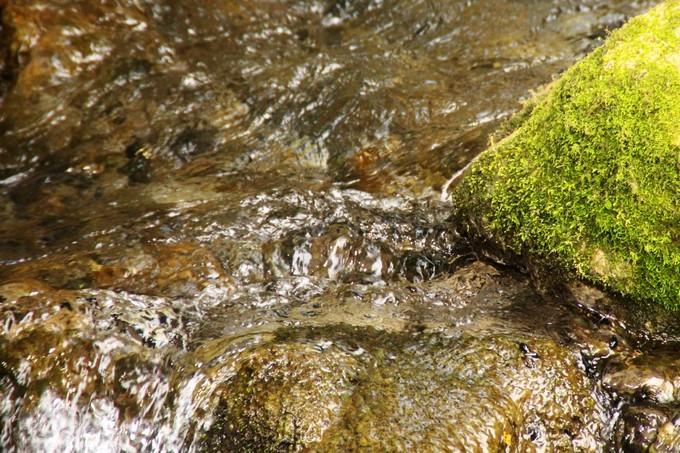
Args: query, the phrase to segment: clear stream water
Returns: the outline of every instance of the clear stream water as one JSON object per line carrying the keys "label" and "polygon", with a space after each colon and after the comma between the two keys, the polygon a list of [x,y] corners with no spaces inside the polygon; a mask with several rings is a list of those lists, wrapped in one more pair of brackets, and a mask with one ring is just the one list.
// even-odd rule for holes
{"label": "clear stream water", "polygon": [[485,147],[491,133],[535,91],[601,43],[607,32],[650,7],[651,2],[535,0],[277,0],[3,0],[0,54],[0,450],[12,452],[243,451],[680,451],[680,340],[678,320],[648,308],[640,310],[577,282],[554,286],[515,263],[496,263],[483,257],[450,226],[450,179]]}

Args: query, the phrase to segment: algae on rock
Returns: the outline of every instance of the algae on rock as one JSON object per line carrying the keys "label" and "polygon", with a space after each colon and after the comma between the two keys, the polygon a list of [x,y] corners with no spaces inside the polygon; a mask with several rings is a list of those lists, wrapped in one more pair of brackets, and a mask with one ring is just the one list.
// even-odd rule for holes
{"label": "algae on rock", "polygon": [[511,134],[494,144],[473,163],[453,195],[459,227],[469,235],[493,244],[504,253],[552,262],[557,267],[640,301],[653,301],[671,309],[680,309],[680,0],[670,0],[632,20],[609,37],[605,44],[562,75],[519,119],[519,123]]}

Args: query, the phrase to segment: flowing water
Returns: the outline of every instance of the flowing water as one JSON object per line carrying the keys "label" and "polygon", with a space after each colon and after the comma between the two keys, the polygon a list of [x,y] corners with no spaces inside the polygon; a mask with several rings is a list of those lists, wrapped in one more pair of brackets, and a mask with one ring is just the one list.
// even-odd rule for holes
{"label": "flowing water", "polygon": [[677,320],[649,308],[637,309],[581,284],[549,285],[514,263],[495,263],[481,256],[449,224],[451,178],[485,147],[491,134],[530,95],[599,44],[609,31],[652,5],[647,2],[609,0],[2,0],[0,55],[0,450],[12,452],[223,451],[680,451],[680,331]]}

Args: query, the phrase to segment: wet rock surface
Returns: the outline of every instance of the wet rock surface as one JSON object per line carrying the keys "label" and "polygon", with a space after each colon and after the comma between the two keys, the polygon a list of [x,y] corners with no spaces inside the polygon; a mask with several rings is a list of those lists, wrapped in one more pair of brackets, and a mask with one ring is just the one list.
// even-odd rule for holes
{"label": "wet rock surface", "polygon": [[[550,448],[590,451],[609,442],[612,407],[584,367],[580,351],[589,347],[552,328],[556,323],[566,332],[578,331],[582,319],[574,307],[545,309],[545,301],[533,292],[525,278],[503,275],[495,267],[477,262],[461,267],[447,278],[412,284],[408,287],[347,284],[319,291],[306,301],[290,302],[290,287],[311,287],[308,277],[292,277],[271,292],[264,308],[261,301],[216,304],[210,311],[199,313],[166,299],[100,290],[38,290],[35,282],[8,284],[2,288],[7,303],[3,356],[5,397],[20,404],[11,413],[11,441],[40,448],[42,444],[31,432],[32,424],[56,405],[74,411],[62,425],[45,425],[43,438],[59,434],[83,435],[81,430],[106,428],[97,424],[116,419],[121,425],[99,440],[109,447],[129,442],[135,448],[152,448],[155,437],[176,429],[175,447],[186,447],[192,431],[198,450],[268,450],[314,448],[342,451],[356,449],[460,449],[469,448],[518,450]],[[527,322],[535,309],[544,311],[543,323]],[[190,342],[185,333],[198,321]],[[128,439],[128,430],[134,430],[136,441]]]}
{"label": "wet rock surface", "polygon": [[[518,298],[523,305],[533,298],[525,283],[504,280],[493,268],[474,265],[456,272],[450,281],[418,285],[419,296],[393,293],[389,305],[397,305],[391,324],[380,330],[359,317],[351,327],[349,315],[344,324],[327,324],[323,327],[279,329],[270,341],[241,357],[234,377],[224,382],[217,422],[208,433],[207,449],[218,451],[225,442],[236,439],[235,449],[304,448],[336,451],[425,449],[429,450],[468,449],[525,451],[529,449],[552,448],[587,451],[605,443],[609,432],[605,423],[610,409],[580,367],[577,349],[566,346],[561,338],[539,328],[532,332],[520,320],[504,319],[501,314],[513,310]],[[454,301],[441,286],[456,294],[468,284],[456,284],[456,280],[485,276],[470,300]],[[440,305],[433,320],[424,319],[428,304]],[[490,303],[489,292],[498,293],[500,280],[506,293]],[[421,300],[427,292],[432,301]],[[461,313],[470,308],[468,318]]]}
{"label": "wet rock surface", "polygon": [[480,260],[449,225],[448,180],[485,147],[488,133],[520,107],[519,100],[600,44],[606,31],[650,6],[646,3],[453,1],[267,2],[89,1],[2,1],[0,141],[0,448],[4,451],[383,451],[387,450],[594,451],[678,451],[677,412],[678,320],[655,309],[641,311],[580,283],[558,290],[530,277],[530,270]]}

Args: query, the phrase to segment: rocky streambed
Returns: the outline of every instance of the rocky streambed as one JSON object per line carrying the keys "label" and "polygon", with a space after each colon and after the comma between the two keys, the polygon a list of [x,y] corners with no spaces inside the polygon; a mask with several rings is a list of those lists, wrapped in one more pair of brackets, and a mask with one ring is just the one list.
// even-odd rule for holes
{"label": "rocky streambed", "polygon": [[286,1],[4,0],[2,8],[0,139],[0,450],[7,451],[674,451],[680,450],[680,322],[676,314],[628,302],[581,283],[558,283],[519,263],[489,260],[455,230],[449,180],[485,148],[490,134],[520,108],[520,102],[600,44],[608,31],[653,5],[642,2],[499,1]]}

